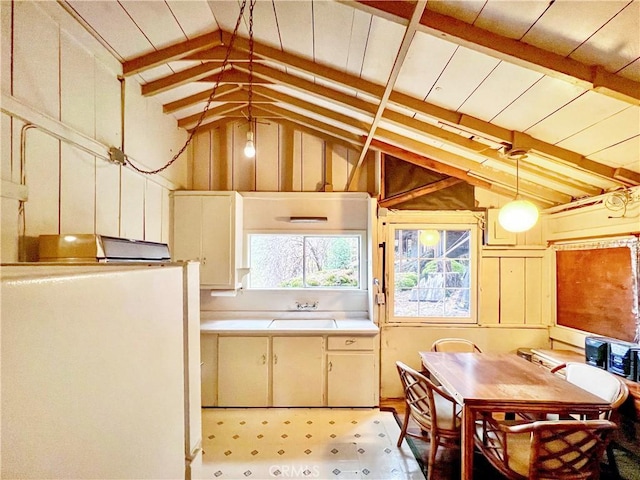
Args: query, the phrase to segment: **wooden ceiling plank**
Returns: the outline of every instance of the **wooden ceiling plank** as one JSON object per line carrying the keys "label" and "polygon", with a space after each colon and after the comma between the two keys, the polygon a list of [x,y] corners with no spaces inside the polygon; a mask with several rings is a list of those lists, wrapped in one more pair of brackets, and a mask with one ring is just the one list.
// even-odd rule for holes
{"label": "wooden ceiling plank", "polygon": [[[605,71],[603,67],[594,67],[523,42],[488,31],[452,17],[429,10],[424,12],[420,22],[422,31],[448,40],[471,49],[542,73],[557,78],[579,85],[586,89],[596,90],[605,95],[610,95],[634,105],[640,105],[640,83]],[[396,4],[401,2],[382,2],[375,0],[357,0],[356,4],[361,4],[369,7],[367,11],[372,12],[371,8],[402,18],[407,19],[406,9],[402,9]]]}
{"label": "wooden ceiling plank", "polygon": [[168,62],[178,60],[196,51],[216,46],[222,44],[221,31],[217,31],[208,33],[186,41],[163,48],[145,55],[130,59],[123,63],[123,74],[125,77],[140,73]]}
{"label": "wooden ceiling plank", "polygon": [[347,184],[348,192],[354,186],[358,175],[357,172],[362,165],[366,157],[369,146],[374,137],[376,130],[384,112],[389,98],[392,92],[414,37],[418,23],[427,5],[427,0],[418,0],[415,6],[409,23],[405,32],[386,85],[383,94],[380,99],[379,105],[370,128],[362,150],[356,163],[355,167],[352,171]]}
{"label": "wooden ceiling plank", "polygon": [[387,198],[382,199],[377,203],[381,207],[388,208],[407,201],[444,189],[457,184],[462,183],[461,179],[451,177],[427,185],[415,188],[403,193],[397,194]]}
{"label": "wooden ceiling plank", "polygon": [[[212,90],[205,90],[163,105],[163,112],[169,114],[207,100],[209,99]],[[226,84],[224,85],[220,85],[217,89],[213,101],[220,101],[226,95],[232,92],[237,91],[241,88],[240,86],[231,84]]]}

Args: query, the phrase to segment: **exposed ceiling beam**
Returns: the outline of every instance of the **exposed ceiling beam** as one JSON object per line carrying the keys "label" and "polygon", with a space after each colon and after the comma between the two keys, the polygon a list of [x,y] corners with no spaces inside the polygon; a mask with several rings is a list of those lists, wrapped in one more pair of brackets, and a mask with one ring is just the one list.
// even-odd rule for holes
{"label": "exposed ceiling beam", "polygon": [[339,123],[364,132],[369,128],[369,123],[359,121],[351,116],[338,113],[332,110],[321,107],[280,92],[269,88],[258,87],[254,87],[254,91],[259,93],[266,97],[279,102],[285,103],[289,105],[326,118],[328,120],[324,123],[334,124]]}
{"label": "exposed ceiling beam", "polygon": [[[172,113],[188,107],[208,100],[211,94],[211,89],[210,89],[173,101],[163,105],[163,113]],[[241,88],[240,85],[226,84],[224,85],[219,85],[214,95],[213,101],[221,101],[229,93],[237,91]]]}
{"label": "exposed ceiling beam", "polygon": [[231,104],[224,104],[215,108],[210,109],[206,112],[202,112],[185,117],[178,120],[178,127],[187,129],[189,130],[195,127],[201,116],[203,121],[211,118],[223,116],[240,109],[244,106],[242,105],[230,103]]}
{"label": "exposed ceiling beam", "polygon": [[492,187],[491,183],[478,179],[469,175],[463,170],[434,160],[405,149],[374,139],[371,143],[371,148],[379,150],[384,153],[399,159],[430,170],[442,174],[462,180],[472,185],[486,189],[490,191]]}
{"label": "exposed ceiling beam", "polygon": [[270,104],[266,104],[261,107],[264,111],[281,116],[291,121],[319,131],[331,136],[336,137],[348,142],[353,145],[360,147],[362,144],[361,136],[337,127],[332,126],[325,122],[311,118],[306,116],[278,106]]}
{"label": "exposed ceiling beam", "polygon": [[[516,177],[501,171],[496,170],[463,157],[437,148],[403,136],[393,132],[377,129],[378,136],[385,142],[413,152],[417,154],[466,171],[468,174],[491,183],[491,191],[505,195],[514,195],[516,188]],[[546,204],[556,204],[567,203],[572,200],[571,196],[542,186],[520,180],[520,193],[531,198]]]}
{"label": "exposed ceiling beam", "polygon": [[[507,142],[518,148],[522,146],[515,144],[516,140],[527,141],[531,146],[535,141],[535,150],[542,154],[565,162],[624,186],[628,184],[614,177],[614,169],[589,159],[575,152],[541,141],[521,132],[507,129],[474,117],[440,107],[399,92],[391,92],[389,96],[389,102],[406,109],[411,110],[452,126],[457,126],[479,136],[499,142]],[[307,74],[319,77],[378,99],[382,98],[384,89],[378,85],[368,81],[298,57],[254,42],[255,48],[254,53],[266,59],[301,71]],[[248,41],[242,38],[237,38],[234,42],[235,48],[248,49]],[[222,35],[225,42],[230,41],[230,35],[223,31]],[[639,179],[640,184],[640,174],[636,174]]]}
{"label": "exposed ceiling beam", "polygon": [[129,60],[123,63],[123,75],[130,76],[142,72],[168,62],[180,59],[189,54],[203,49],[215,47],[222,44],[221,35],[221,31],[214,31],[186,41],[163,48],[145,55],[140,56]]}
{"label": "exposed ceiling beam", "polygon": [[381,207],[388,208],[412,199],[442,190],[463,182],[461,179],[451,177],[423,186],[415,188],[405,192],[388,197],[378,201],[378,205]]}
{"label": "exposed ceiling beam", "polygon": [[221,69],[212,66],[207,64],[202,64],[181,71],[149,82],[141,86],[141,94],[144,96],[149,96],[161,93],[178,87],[210,76],[215,73],[220,73]]}
{"label": "exposed ceiling beam", "polygon": [[377,128],[387,104],[387,102],[394,87],[399,74],[414,37],[418,23],[427,5],[427,0],[418,0],[410,21],[406,29],[386,85],[366,138],[361,152],[355,167],[352,171],[347,186],[347,191],[351,190],[355,183],[357,177],[357,173],[364,161],[370,144],[374,137]]}
{"label": "exposed ceiling beam", "polygon": [[[606,71],[603,67],[587,65],[570,58],[536,47],[532,45],[485,30],[457,19],[428,9],[423,15],[420,21],[421,30],[425,32],[471,49],[539,72],[580,86],[624,101],[636,105],[640,105],[640,83]],[[368,7],[365,11],[378,15],[384,11],[386,18],[402,19],[402,25],[408,19],[405,2],[370,0],[359,0],[349,5]]]}

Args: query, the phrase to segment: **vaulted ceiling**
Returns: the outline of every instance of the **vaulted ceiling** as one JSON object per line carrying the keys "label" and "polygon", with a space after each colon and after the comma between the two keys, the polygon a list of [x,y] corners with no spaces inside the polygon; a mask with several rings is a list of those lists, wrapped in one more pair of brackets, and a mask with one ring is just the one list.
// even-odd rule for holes
{"label": "vaulted ceiling", "polygon": [[640,184],[640,0],[514,0],[344,1],[318,0],[257,0],[253,16],[253,59],[250,63],[249,0],[213,0],[97,1],[67,0],[60,3],[122,62],[124,77],[134,77],[141,85],[142,94],[161,101],[166,114],[176,117],[179,127],[206,129],[248,115],[249,79],[252,74],[252,115],[289,123],[330,141],[347,145],[359,152],[358,165],[363,163],[367,151],[374,149],[501,194],[512,195],[516,188],[516,157],[519,161],[519,191],[545,207]]}

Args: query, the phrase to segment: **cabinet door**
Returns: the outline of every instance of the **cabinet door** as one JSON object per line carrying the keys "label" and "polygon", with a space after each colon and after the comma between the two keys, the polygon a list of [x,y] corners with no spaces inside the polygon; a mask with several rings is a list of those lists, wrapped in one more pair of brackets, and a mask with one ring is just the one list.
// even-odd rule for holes
{"label": "cabinet door", "polygon": [[201,285],[234,288],[235,270],[235,241],[232,224],[235,220],[233,212],[233,201],[231,195],[223,195],[219,196],[202,196],[202,215],[200,220],[201,224],[202,238]]}
{"label": "cabinet door", "polygon": [[239,407],[246,406],[261,407],[268,406],[269,364],[269,337],[219,337],[218,342],[218,406],[230,407],[234,406]]}
{"label": "cabinet door", "polygon": [[376,405],[375,359],[372,352],[362,352],[360,353],[331,353],[327,355],[327,406],[332,407],[371,407]]}
{"label": "cabinet door", "polygon": [[202,202],[200,197],[192,196],[175,196],[173,199],[173,231],[172,254],[174,261],[180,261],[193,260],[202,261],[201,255],[202,219]]}
{"label": "cabinet door", "polygon": [[279,407],[298,406],[323,406],[324,379],[323,372],[323,337],[273,337],[273,406]]}

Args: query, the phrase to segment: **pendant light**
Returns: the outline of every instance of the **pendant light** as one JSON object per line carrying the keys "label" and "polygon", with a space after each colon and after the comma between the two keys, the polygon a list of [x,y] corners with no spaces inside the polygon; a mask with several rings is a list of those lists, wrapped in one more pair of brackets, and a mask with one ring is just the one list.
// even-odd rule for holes
{"label": "pendant light", "polygon": [[254,123],[252,113],[253,80],[253,63],[254,51],[253,28],[253,12],[256,0],[250,0],[249,7],[249,69],[248,104],[248,117],[249,129],[247,132],[247,138],[244,150],[244,155],[248,158],[252,158],[255,156],[256,152],[254,140]]}
{"label": "pendant light", "polygon": [[527,154],[520,153],[515,156],[516,160],[516,194],[514,200],[508,203],[501,208],[498,215],[498,221],[502,228],[510,232],[518,233],[527,231],[533,227],[538,219],[539,213],[537,208],[532,202],[519,198],[519,161]]}

